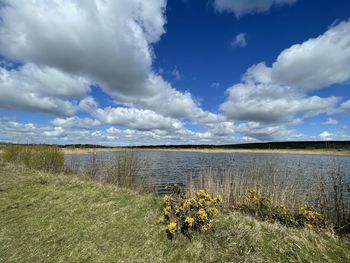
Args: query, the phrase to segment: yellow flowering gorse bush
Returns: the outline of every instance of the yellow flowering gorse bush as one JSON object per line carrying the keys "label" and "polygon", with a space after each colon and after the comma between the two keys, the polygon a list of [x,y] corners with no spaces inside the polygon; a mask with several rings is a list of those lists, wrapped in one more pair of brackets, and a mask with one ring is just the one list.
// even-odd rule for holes
{"label": "yellow flowering gorse bush", "polygon": [[165,230],[169,239],[172,239],[176,233],[181,233],[191,240],[194,233],[197,232],[203,233],[209,231],[213,226],[214,222],[213,217],[219,213],[219,206],[222,201],[222,197],[219,195],[213,197],[203,189],[198,191],[192,196],[187,197],[183,194],[175,191],[172,195],[167,195],[163,197],[162,215],[157,222],[165,226]]}
{"label": "yellow flowering gorse bush", "polygon": [[320,213],[316,211],[314,207],[310,205],[306,205],[299,209],[299,211],[293,211],[288,208],[285,204],[280,204],[276,206],[273,206],[269,197],[261,193],[254,188],[249,190],[245,196],[243,196],[242,200],[236,204],[236,208],[240,210],[248,213],[267,221],[276,222],[289,226],[298,226],[305,227],[309,229],[316,227],[320,227],[324,226],[324,218]]}
{"label": "yellow flowering gorse bush", "polygon": [[309,229],[313,228],[314,227],[320,227],[324,225],[324,219],[322,215],[318,212],[310,205],[306,205],[299,209],[299,211],[298,220],[300,225],[304,226]]}

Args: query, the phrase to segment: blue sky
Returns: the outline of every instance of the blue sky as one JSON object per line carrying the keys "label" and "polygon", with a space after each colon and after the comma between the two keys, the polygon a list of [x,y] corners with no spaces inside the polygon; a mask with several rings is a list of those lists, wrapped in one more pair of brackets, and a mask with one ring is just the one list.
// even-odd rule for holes
{"label": "blue sky", "polygon": [[320,140],[350,140],[350,112],[350,2],[345,0],[328,1],[298,0],[234,0],[186,0],[74,1],[30,1],[1,1],[0,14],[0,141],[54,143],[92,143],[110,145],[183,144],[220,144],[263,141]]}

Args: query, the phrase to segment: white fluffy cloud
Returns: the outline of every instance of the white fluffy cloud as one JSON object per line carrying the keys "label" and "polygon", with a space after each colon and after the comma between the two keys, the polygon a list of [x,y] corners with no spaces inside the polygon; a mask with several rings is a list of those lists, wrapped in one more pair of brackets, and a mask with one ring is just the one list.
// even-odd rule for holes
{"label": "white fluffy cloud", "polygon": [[241,83],[231,87],[227,91],[228,96],[225,102],[220,106],[228,118],[235,120],[256,121],[266,123],[284,123],[293,122],[297,114],[308,117],[324,113],[330,114],[335,111],[335,107],[339,100],[337,97],[321,98],[317,96],[308,97],[303,94],[295,92],[290,88],[281,86],[261,83],[257,84],[253,83]]}
{"label": "white fluffy cloud", "polygon": [[[310,91],[324,88],[332,84],[343,83],[350,80],[350,21],[345,21],[328,29],[325,33],[314,39],[310,39],[299,45],[295,45],[281,52],[274,64],[270,67],[263,63],[256,64],[249,68],[242,78],[242,83],[234,85],[227,90],[228,97],[224,103],[220,106],[226,115],[231,119],[269,123],[293,123],[299,117],[308,117],[324,113],[329,115],[340,111],[336,109],[341,99],[333,96],[324,98],[309,95]],[[340,106],[344,109],[348,106],[346,101]]]}
{"label": "white fluffy cloud", "polygon": [[331,118],[326,118],[328,119],[323,122],[320,124],[327,125],[337,125],[338,123],[339,122],[335,119]]}
{"label": "white fluffy cloud", "polygon": [[[138,0],[123,1],[119,0],[104,0],[82,1],[56,0],[48,2],[44,0],[33,1],[10,0],[0,10],[1,23],[0,28],[0,53],[13,60],[19,60],[58,69],[66,74],[83,76],[92,83],[96,83],[119,103],[133,108],[150,110],[171,118],[187,118],[200,121],[212,118],[212,114],[201,109],[199,103],[194,100],[189,92],[180,92],[174,88],[152,69],[154,55],[152,45],[157,42],[165,31],[164,26],[166,21],[165,14],[166,0],[154,0],[150,1]],[[49,88],[59,90],[58,86]]]}
{"label": "white fluffy cloud", "polygon": [[224,11],[233,13],[238,17],[245,16],[243,15],[249,14],[262,13],[267,12],[274,6],[290,5],[294,4],[297,0],[215,0],[214,5],[215,9],[220,12],[224,12]]}
{"label": "white fluffy cloud", "polygon": [[180,92],[173,88],[172,88],[170,84],[161,77],[156,75],[152,74],[151,81],[151,85],[158,87],[158,89],[163,91],[155,95],[150,97],[140,98],[134,98],[130,99],[126,97],[123,97],[122,100],[128,105],[133,107],[142,109],[143,108],[149,109],[155,111],[160,114],[174,118],[188,118],[193,120],[204,119],[211,115],[209,112],[204,111],[199,107],[198,103],[194,100],[189,92]]}
{"label": "white fluffy cloud", "polygon": [[50,122],[52,125],[67,128],[74,128],[89,129],[93,127],[98,126],[102,123],[101,122],[97,120],[88,118],[80,118],[76,116],[72,116],[74,117],[62,118],[56,118]]}
{"label": "white fluffy cloud", "polygon": [[246,47],[247,43],[247,38],[246,40],[247,34],[245,33],[240,33],[237,35],[236,36],[231,45],[234,47]]}
{"label": "white fluffy cloud", "polygon": [[17,70],[16,69],[8,70],[4,67],[0,67],[0,107],[10,109],[36,112],[38,111],[50,113],[58,115],[72,115],[76,109],[76,105],[68,99],[77,98],[81,98],[88,91],[89,87],[88,83],[83,77],[70,75],[63,73],[59,70],[45,66],[40,67],[33,64],[26,64]]}
{"label": "white fluffy cloud", "polygon": [[150,44],[157,42],[164,31],[165,18],[163,14],[166,4],[165,0],[146,1],[140,0],[121,1],[103,0],[86,1],[54,0],[49,2],[44,0],[34,1],[11,0],[5,2],[5,6],[0,9],[0,16],[2,20],[0,31],[0,52],[12,59],[48,65],[70,73],[88,75],[94,82],[103,83],[104,89],[113,94],[121,94],[125,96],[144,96],[157,93],[156,87],[148,84],[151,69],[153,52]]}
{"label": "white fluffy cloud", "polygon": [[228,136],[216,135],[208,131],[202,132],[194,132],[183,127],[179,129],[167,130],[154,129],[150,130],[124,129],[115,128],[113,126],[106,129],[96,130],[90,130],[83,128],[69,126],[65,127],[61,126],[42,126],[31,123],[21,123],[9,118],[0,117],[0,128],[2,132],[0,135],[0,141],[8,141],[25,143],[30,142],[35,143],[57,143],[62,144],[83,143],[87,143],[105,145],[141,145],[164,144],[192,144],[209,143],[211,144],[219,142],[228,143],[232,142],[232,137]]}
{"label": "white fluffy cloud", "polygon": [[350,138],[350,136],[346,135],[343,131],[334,132],[324,131],[323,132],[319,134],[318,138],[322,140],[328,141],[329,140],[349,140]]}
{"label": "white fluffy cloud", "polygon": [[293,140],[299,140],[303,139],[303,135],[299,133],[292,129],[289,129],[286,125],[276,124],[264,124],[257,122],[248,122],[237,125],[236,130],[243,135],[242,137],[242,141],[247,142],[267,141],[286,140],[284,141]]}
{"label": "white fluffy cloud", "polygon": [[153,111],[149,110],[131,108],[121,107],[107,107],[103,109],[99,108],[97,102],[91,97],[84,99],[80,102],[80,107],[91,114],[93,116],[100,121],[107,124],[116,125],[121,125],[126,127],[131,128],[142,130],[151,130],[155,129],[172,130],[177,130],[182,128],[182,123],[176,119],[168,117],[165,117]]}
{"label": "white fluffy cloud", "polygon": [[343,83],[350,80],[350,20],[340,23],[330,28],[323,34],[316,38],[310,39],[301,44],[294,45],[280,53],[276,61],[271,68],[271,74],[274,81],[284,85],[287,85],[304,90],[314,90],[334,84]]}
{"label": "white fluffy cloud", "polygon": [[348,100],[344,102],[341,104],[341,109],[344,110],[349,110],[350,108],[350,100]]}

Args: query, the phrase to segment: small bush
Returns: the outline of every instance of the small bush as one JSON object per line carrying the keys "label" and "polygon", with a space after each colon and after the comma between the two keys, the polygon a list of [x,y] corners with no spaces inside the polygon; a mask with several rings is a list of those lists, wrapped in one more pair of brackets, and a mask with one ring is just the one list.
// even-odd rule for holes
{"label": "small bush", "polygon": [[136,179],[139,174],[141,170],[147,170],[149,163],[147,159],[143,158],[137,153],[133,151],[125,151],[117,153],[104,163],[106,175],[106,181],[107,183],[115,185],[119,187],[123,187],[133,189],[135,186]]}
{"label": "small bush", "polygon": [[176,233],[181,233],[191,240],[195,232],[203,233],[206,232],[212,228],[214,223],[213,219],[219,210],[219,205],[222,201],[222,197],[218,194],[215,198],[202,189],[197,192],[192,196],[187,197],[179,191],[174,191],[173,194],[164,196],[163,199],[164,203],[162,209],[162,216],[159,218],[158,223],[163,224],[168,238],[172,239]]}
{"label": "small bush", "polygon": [[52,146],[40,145],[29,146],[17,145],[9,145],[4,148],[3,153],[3,159],[8,162],[24,164],[26,166],[33,169],[41,170],[49,172],[58,173],[63,171],[64,167],[64,153],[60,148]]}
{"label": "small bush", "polygon": [[90,160],[87,164],[82,167],[81,174],[81,178],[87,180],[99,181],[99,168],[100,164],[97,159],[96,154],[95,152],[91,154],[90,159]]}

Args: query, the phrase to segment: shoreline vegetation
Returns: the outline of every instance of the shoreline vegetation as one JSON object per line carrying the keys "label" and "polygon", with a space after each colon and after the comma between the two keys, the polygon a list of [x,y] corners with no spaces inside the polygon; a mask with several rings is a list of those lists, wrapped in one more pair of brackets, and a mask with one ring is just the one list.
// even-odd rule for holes
{"label": "shoreline vegetation", "polygon": [[[0,261],[11,262],[70,262],[74,261],[97,262],[281,262],[350,262],[350,186],[344,170],[331,158],[327,170],[313,169],[306,185],[307,193],[300,188],[300,183],[290,174],[283,180],[278,180],[278,167],[272,160],[258,166],[253,163],[243,173],[236,170],[225,170],[223,174],[214,169],[205,170],[198,178],[191,178],[181,195],[187,198],[174,209],[162,200],[150,185],[134,185],[138,175],[151,164],[135,151],[127,150],[111,157],[102,163],[106,177],[101,177],[95,155],[91,153],[91,161],[78,171],[64,166],[63,150],[55,146],[33,145],[6,145],[0,156]],[[164,226],[156,224],[163,212],[166,217],[172,210],[177,216],[180,208],[190,209],[193,197],[199,194],[220,197],[221,209],[214,221],[208,218],[211,227],[204,233],[195,233],[191,239],[176,234],[170,242],[164,232]],[[170,231],[175,231],[177,224],[171,221],[166,227]],[[208,215],[200,208],[202,218],[206,219]],[[178,200],[176,196],[172,199],[164,195],[163,200]],[[186,225],[180,217],[178,223]],[[190,217],[185,222],[195,222]],[[216,207],[208,207],[209,212]],[[186,210],[190,215],[192,210]]]}
{"label": "shoreline vegetation", "polygon": [[[277,142],[255,143],[232,144],[228,145],[156,145],[134,146],[127,146],[129,147],[119,146],[115,147],[109,146],[86,144],[50,145],[62,148],[65,154],[80,154],[98,152],[109,152],[118,151],[135,150],[139,151],[143,150],[148,151],[169,151],[190,152],[213,153],[252,153],[289,154],[327,155],[350,156],[350,141],[291,141],[287,142]],[[4,143],[0,143],[0,152],[5,147],[12,144]],[[28,145],[32,144],[22,144],[23,146]]]}
{"label": "shoreline vegetation", "polygon": [[168,148],[164,147],[160,148],[155,147],[149,148],[115,147],[111,148],[74,148],[69,147],[63,148],[64,154],[83,154],[97,152],[104,152],[125,151],[129,150],[146,151],[160,151],[183,152],[187,152],[210,153],[256,153],[279,154],[288,154],[311,155],[329,155],[346,156],[350,156],[350,150],[320,149],[237,149],[215,148]]}
{"label": "shoreline vegetation", "polygon": [[289,227],[256,219],[237,211],[223,210],[215,219],[214,229],[204,234],[196,235],[191,241],[179,234],[172,241],[168,240],[162,227],[155,223],[160,214],[161,199],[152,194],[143,194],[130,190],[80,179],[75,176],[42,172],[24,167],[18,164],[0,163],[0,261],[7,262],[151,262],[284,262],[350,262],[350,240],[335,235],[327,229],[313,230]]}

